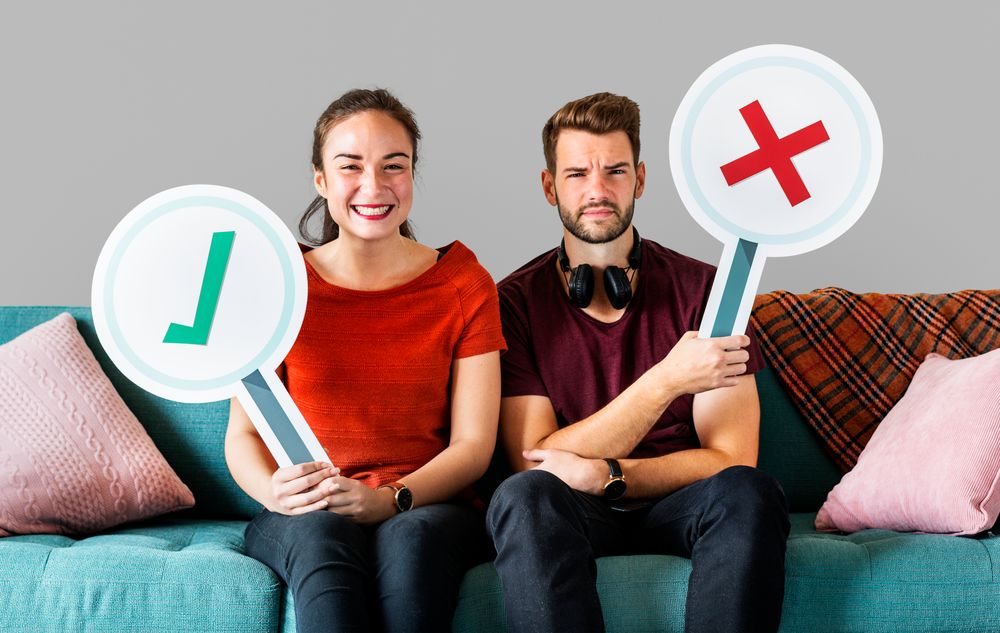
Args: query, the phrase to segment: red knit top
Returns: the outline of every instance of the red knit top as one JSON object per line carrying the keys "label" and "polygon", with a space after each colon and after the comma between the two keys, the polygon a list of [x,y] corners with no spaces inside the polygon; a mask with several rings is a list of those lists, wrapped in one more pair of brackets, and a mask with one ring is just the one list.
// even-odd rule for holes
{"label": "red knit top", "polygon": [[468,248],[457,241],[441,249],[443,255],[431,268],[402,286],[380,291],[357,291],[327,283],[307,261],[308,301],[301,330],[284,363],[285,383],[290,394],[334,464],[346,475],[374,487],[412,473],[447,447],[450,433],[450,367],[455,359],[506,349],[500,324],[497,290],[491,277]]}

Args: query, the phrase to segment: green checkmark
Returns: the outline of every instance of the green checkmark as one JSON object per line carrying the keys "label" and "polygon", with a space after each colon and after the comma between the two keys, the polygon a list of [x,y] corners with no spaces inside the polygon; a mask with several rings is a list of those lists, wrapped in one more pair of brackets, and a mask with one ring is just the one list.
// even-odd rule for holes
{"label": "green checkmark", "polygon": [[199,345],[206,345],[218,304],[219,297],[236,231],[214,232],[213,234],[193,325],[189,326],[171,322],[163,340],[164,343],[173,343]]}

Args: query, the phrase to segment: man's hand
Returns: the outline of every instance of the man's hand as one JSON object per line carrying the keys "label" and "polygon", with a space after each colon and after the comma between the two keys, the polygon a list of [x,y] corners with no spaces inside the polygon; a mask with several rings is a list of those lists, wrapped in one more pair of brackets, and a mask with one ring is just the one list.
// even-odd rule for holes
{"label": "man's hand", "polygon": [[356,480],[346,477],[336,477],[331,486],[332,492],[326,499],[328,503],[328,511],[347,517],[360,524],[374,524],[382,522],[394,515],[396,511],[393,490],[389,488],[375,490]]}
{"label": "man's hand", "polygon": [[588,459],[571,452],[557,449],[532,449],[523,451],[524,458],[528,461],[538,463],[532,468],[542,470],[554,474],[565,483],[575,490],[597,496],[603,495],[603,485],[608,481],[609,473],[607,464],[601,459]]}
{"label": "man's hand", "polygon": [[327,463],[319,462],[309,462],[280,468],[273,473],[271,479],[271,490],[274,501],[273,507],[267,507],[272,511],[287,515],[297,515],[326,508],[328,503],[326,497],[332,490],[332,480],[340,473],[339,469]]}
{"label": "man's hand", "polygon": [[749,336],[741,335],[700,339],[697,332],[691,331],[685,333],[665,358],[652,368],[665,383],[672,386],[678,393],[694,394],[718,388],[735,386],[738,382],[738,377],[746,372],[749,354],[744,348],[750,344]]}

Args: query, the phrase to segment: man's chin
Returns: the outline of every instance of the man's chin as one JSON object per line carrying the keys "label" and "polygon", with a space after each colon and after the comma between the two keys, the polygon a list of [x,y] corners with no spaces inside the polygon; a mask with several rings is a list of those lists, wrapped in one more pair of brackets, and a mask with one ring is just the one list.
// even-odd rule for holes
{"label": "man's chin", "polygon": [[584,242],[591,244],[601,244],[613,241],[623,234],[627,226],[618,225],[611,227],[603,227],[599,229],[587,229],[578,225],[573,227],[567,227],[572,235]]}

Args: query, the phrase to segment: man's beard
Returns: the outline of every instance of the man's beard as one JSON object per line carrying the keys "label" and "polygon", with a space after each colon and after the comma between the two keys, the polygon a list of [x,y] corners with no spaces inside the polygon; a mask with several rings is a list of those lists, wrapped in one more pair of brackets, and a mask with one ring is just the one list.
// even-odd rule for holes
{"label": "man's beard", "polygon": [[[582,206],[572,215],[564,210],[556,195],[556,202],[559,215],[564,227],[575,237],[586,243],[599,244],[610,242],[622,235],[631,223],[634,211],[635,199],[632,199],[624,213],[617,205],[608,200],[593,202]],[[585,228],[581,221],[583,213],[589,208],[606,207],[612,209],[615,213],[614,217],[615,221],[597,229]]]}

